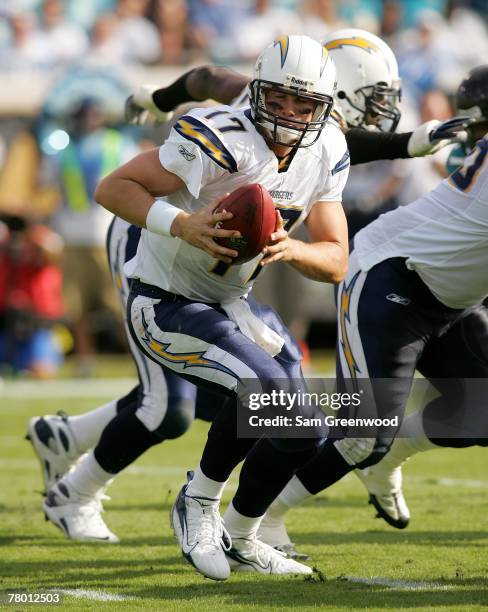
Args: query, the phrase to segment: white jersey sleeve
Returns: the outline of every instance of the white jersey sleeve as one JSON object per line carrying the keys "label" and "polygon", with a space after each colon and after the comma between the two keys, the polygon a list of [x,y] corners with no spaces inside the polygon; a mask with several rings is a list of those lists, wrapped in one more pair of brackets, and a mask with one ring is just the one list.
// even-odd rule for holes
{"label": "white jersey sleeve", "polygon": [[189,113],[179,118],[172,129],[169,137],[159,149],[159,158],[162,166],[182,179],[193,197],[198,198],[203,185],[211,183],[225,175],[237,172],[237,161],[225,139],[225,135],[212,124],[211,120],[217,111],[209,111],[209,109],[194,109]]}
{"label": "white jersey sleeve", "polygon": [[350,158],[345,137],[335,121],[331,121],[324,130],[322,156],[326,165],[323,174],[324,179],[316,193],[315,202],[323,201],[328,202],[342,202],[342,193],[347,181],[350,165]]}
{"label": "white jersey sleeve", "polygon": [[243,89],[229,104],[230,107],[235,108],[241,108],[249,106],[250,92],[249,87],[249,83]]}

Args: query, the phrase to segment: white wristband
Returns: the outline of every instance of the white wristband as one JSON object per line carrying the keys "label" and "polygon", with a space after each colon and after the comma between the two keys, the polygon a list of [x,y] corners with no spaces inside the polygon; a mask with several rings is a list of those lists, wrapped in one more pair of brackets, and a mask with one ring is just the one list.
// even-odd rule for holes
{"label": "white wristband", "polygon": [[157,199],[150,208],[146,218],[146,228],[152,232],[164,236],[171,236],[170,229],[175,218],[182,210],[161,199]]}

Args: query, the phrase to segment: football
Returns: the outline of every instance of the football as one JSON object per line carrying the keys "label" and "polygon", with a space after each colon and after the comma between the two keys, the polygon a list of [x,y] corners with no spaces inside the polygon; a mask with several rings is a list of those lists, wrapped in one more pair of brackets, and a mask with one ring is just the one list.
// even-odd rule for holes
{"label": "football", "polygon": [[239,188],[227,196],[214,211],[214,213],[225,211],[233,213],[233,218],[219,223],[220,229],[237,230],[242,234],[240,238],[220,238],[215,240],[221,245],[238,251],[239,255],[234,259],[232,263],[241,264],[252,259],[258,255],[267,243],[271,234],[276,228],[276,211],[270,194],[262,185],[255,183]]}

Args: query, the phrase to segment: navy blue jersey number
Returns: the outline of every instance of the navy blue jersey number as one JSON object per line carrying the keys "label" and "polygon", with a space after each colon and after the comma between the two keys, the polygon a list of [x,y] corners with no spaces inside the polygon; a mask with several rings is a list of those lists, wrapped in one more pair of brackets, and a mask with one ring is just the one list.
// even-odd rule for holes
{"label": "navy blue jersey number", "polygon": [[464,192],[469,192],[473,185],[485,160],[488,148],[488,140],[485,138],[479,141],[471,154],[466,157],[463,165],[452,173],[449,178],[449,182],[459,189]]}

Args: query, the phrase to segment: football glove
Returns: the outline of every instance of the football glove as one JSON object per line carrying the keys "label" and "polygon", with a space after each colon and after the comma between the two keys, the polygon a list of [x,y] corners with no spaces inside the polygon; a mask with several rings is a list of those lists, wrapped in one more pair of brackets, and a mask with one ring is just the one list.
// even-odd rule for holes
{"label": "football glove", "polygon": [[408,142],[408,152],[411,157],[419,157],[433,154],[445,146],[457,142],[466,142],[467,137],[466,128],[472,120],[466,116],[457,116],[442,122],[436,120],[432,120],[422,124],[414,130]]}
{"label": "football glove", "polygon": [[144,124],[147,120],[150,113],[155,118],[157,122],[162,123],[169,121],[173,115],[173,111],[165,112],[160,110],[153,101],[153,94],[159,87],[155,85],[149,84],[140,86],[136,92],[128,97],[125,104],[125,119],[130,124]]}

